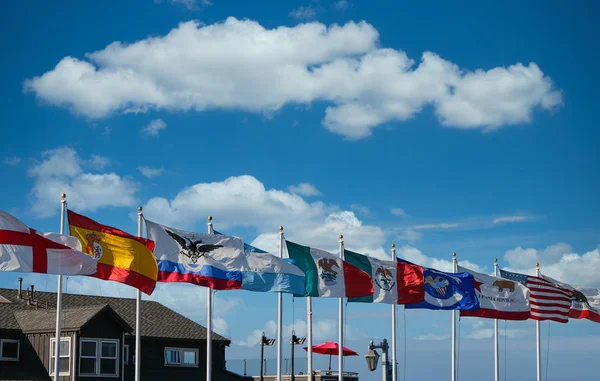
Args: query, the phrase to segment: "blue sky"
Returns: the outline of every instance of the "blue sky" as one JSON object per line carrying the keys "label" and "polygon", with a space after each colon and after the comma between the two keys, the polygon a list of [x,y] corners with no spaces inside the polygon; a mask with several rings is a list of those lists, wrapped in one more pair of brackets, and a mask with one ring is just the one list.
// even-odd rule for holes
{"label": "blue sky", "polygon": [[[590,43],[598,32],[592,18],[600,6],[589,0],[570,7],[561,2],[505,2],[501,5],[476,2],[421,4],[381,1],[374,4],[356,0],[273,2],[147,0],[123,2],[9,2],[0,16],[2,60],[0,95],[2,126],[0,172],[7,184],[0,188],[0,206],[39,230],[58,231],[59,194],[66,191],[70,208],[100,221],[135,233],[135,211],[142,204],[149,219],[184,229],[206,230],[206,215],[213,215],[215,228],[270,250],[277,249],[277,226],[283,225],[288,239],[334,251],[339,233],[345,235],[347,248],[383,258],[395,242],[400,256],[446,270],[453,251],[470,266],[489,272],[496,257],[502,267],[531,272],[538,261],[543,272],[575,285],[600,287],[599,216],[600,159],[593,95],[600,84],[594,65],[598,58]],[[234,341],[227,355],[232,359],[257,358],[256,332],[272,332],[277,296],[240,292],[218,292],[217,327]],[[449,371],[449,313],[407,310],[408,380],[435,356],[439,361],[429,379],[444,377]],[[560,374],[576,358],[590,358],[585,349],[600,345],[600,326],[587,321],[573,321],[566,325],[543,323],[544,334],[550,326],[549,373]],[[461,323],[461,378],[468,380],[490,377],[493,352],[488,321],[464,319]],[[370,338],[389,337],[389,305],[348,305],[349,342],[361,355]],[[507,369],[509,379],[532,379],[535,375],[533,322],[508,322]],[[161,285],[154,298],[204,323],[204,291],[188,285]],[[315,301],[315,317],[322,321],[315,341],[335,339],[336,304],[332,299]],[[82,278],[70,278],[68,291],[134,296],[129,288]],[[305,300],[286,298],[285,323],[301,331],[305,320]],[[578,380],[591,379],[600,369],[591,359],[580,367]],[[375,379],[359,357],[347,363],[367,380]],[[53,290],[54,277],[28,276],[42,289]],[[4,274],[0,286],[14,287],[18,274]]]}

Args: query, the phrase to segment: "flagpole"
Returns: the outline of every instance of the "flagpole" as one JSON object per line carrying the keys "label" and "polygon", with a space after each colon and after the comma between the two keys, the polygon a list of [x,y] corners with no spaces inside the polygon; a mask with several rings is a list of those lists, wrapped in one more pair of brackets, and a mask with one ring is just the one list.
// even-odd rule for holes
{"label": "flagpole", "polygon": [[[338,380],[343,381],[343,295],[339,299],[338,324],[338,343],[339,347],[338,358]],[[340,257],[343,262],[344,256],[344,246],[343,235],[340,235],[339,238]]]}
{"label": "flagpole", "polygon": [[[451,333],[452,337],[451,339],[452,347],[451,358],[452,364],[451,369],[452,373],[451,380],[456,381],[457,377],[456,364],[456,310],[452,310],[452,326]],[[456,253],[453,253],[452,258],[453,273],[457,273],[457,264]]]}
{"label": "flagpole", "polygon": [[[498,319],[494,319],[494,369],[495,381],[499,381],[499,348],[498,325]],[[496,257],[494,260],[494,276],[498,277],[498,260]]]}
{"label": "flagpole", "polygon": [[[536,319],[536,348],[537,370],[537,381],[541,381],[542,380],[541,369],[541,342],[540,325],[540,321]],[[536,263],[535,269],[536,273],[536,277],[537,275],[539,278],[540,272],[539,267],[539,263]]]}
{"label": "flagpole", "polygon": [[307,372],[308,378],[307,376],[308,381],[312,381],[313,377],[312,372],[313,372],[312,365],[312,300],[310,296],[307,296],[306,301],[307,299]]}
{"label": "flagpole", "polygon": [[[136,291],[136,307],[135,346],[135,381],[140,381],[141,365],[141,319],[141,292],[139,288]],[[137,236],[142,238],[142,226],[143,210],[140,205],[138,208],[138,229]]]}
{"label": "flagpole", "polygon": [[[277,344],[278,342],[277,351],[277,381],[282,381],[282,371],[281,367],[282,363],[282,345],[283,347],[282,338],[282,320],[283,310],[282,312],[283,304],[283,294],[280,292],[278,292],[278,302],[277,325]],[[283,226],[279,226],[279,255],[283,260]]]}
{"label": "flagpole", "polygon": [[[57,294],[56,317],[55,344],[54,374],[54,381],[59,381],[60,373],[59,365],[60,363],[60,348],[61,326],[60,326],[62,311],[62,275],[60,274],[58,275]],[[62,192],[61,199],[61,206],[60,227],[59,231],[61,235],[64,234],[65,211],[66,207],[66,194]]]}
{"label": "flagpole", "polygon": [[[212,290],[209,286],[207,289],[207,341],[206,374],[206,381],[212,381],[212,318],[213,302],[212,297],[213,295]],[[208,234],[214,234],[212,223],[212,216],[208,216],[208,222],[207,224]]]}
{"label": "flagpole", "polygon": [[[397,363],[396,330],[396,324],[397,326],[396,317],[396,304],[392,304],[391,308],[392,316],[392,381],[397,381]],[[391,252],[392,256],[392,261],[396,262],[396,251],[395,244],[392,244]]]}

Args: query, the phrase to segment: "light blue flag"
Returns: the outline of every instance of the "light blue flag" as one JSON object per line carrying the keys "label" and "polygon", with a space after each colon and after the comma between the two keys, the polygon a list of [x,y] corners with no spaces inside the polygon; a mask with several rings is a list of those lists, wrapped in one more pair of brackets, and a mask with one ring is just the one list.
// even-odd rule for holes
{"label": "light blue flag", "polygon": [[[297,295],[305,295],[305,275],[302,270],[290,262],[268,253],[266,251],[244,243],[244,252],[250,268],[242,272],[242,290],[258,292],[276,292],[291,293]],[[223,235],[221,233],[214,231],[215,234]]]}

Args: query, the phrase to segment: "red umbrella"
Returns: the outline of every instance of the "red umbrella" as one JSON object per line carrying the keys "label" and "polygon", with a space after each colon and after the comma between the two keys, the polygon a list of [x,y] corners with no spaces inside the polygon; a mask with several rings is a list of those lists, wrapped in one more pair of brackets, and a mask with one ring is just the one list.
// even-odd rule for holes
{"label": "red umbrella", "polygon": [[[329,366],[329,370],[331,370],[331,355],[339,355],[339,346],[337,343],[329,341],[321,344],[315,345],[312,348],[313,352],[320,354],[330,355]],[[343,356],[358,356],[358,353],[346,347],[343,347]],[[307,347],[303,348],[307,351]]]}

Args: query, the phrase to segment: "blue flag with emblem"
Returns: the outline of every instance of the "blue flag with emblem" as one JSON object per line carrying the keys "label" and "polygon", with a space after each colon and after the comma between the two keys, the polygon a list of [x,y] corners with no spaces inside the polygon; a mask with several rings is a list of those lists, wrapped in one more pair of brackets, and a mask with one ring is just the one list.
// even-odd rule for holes
{"label": "blue flag with emblem", "polygon": [[473,275],[465,272],[461,273],[448,273],[432,269],[423,268],[424,282],[424,286],[425,292],[423,301],[415,304],[406,304],[405,307],[411,309],[453,310],[475,310],[480,309],[479,301],[475,293]]}

